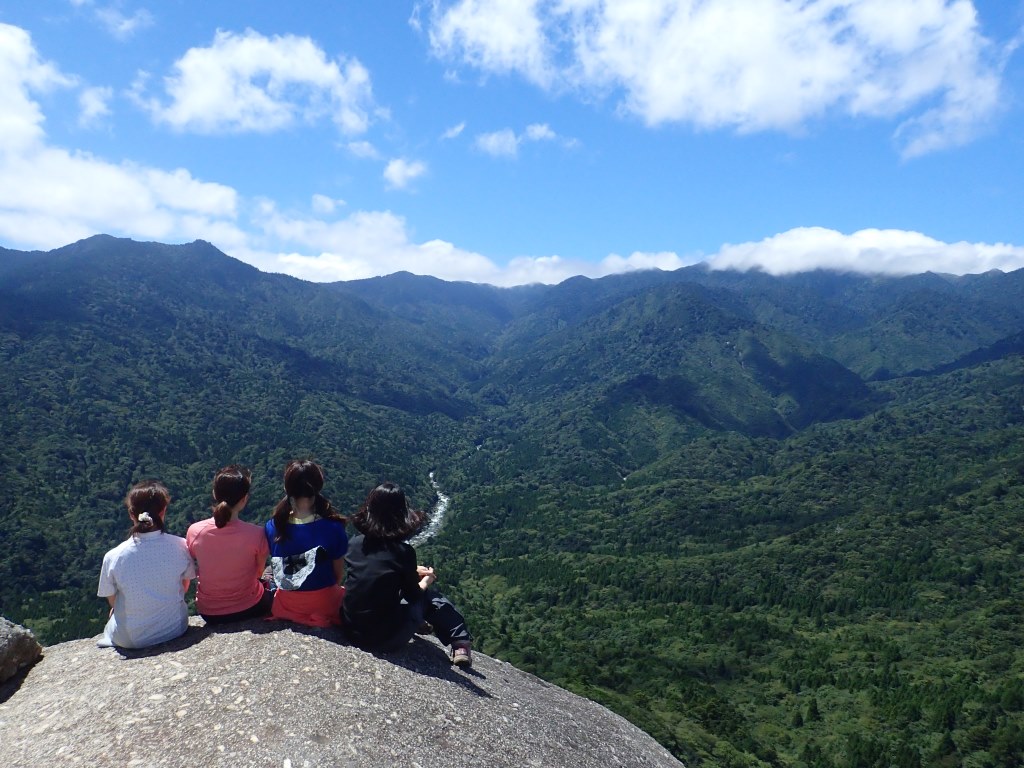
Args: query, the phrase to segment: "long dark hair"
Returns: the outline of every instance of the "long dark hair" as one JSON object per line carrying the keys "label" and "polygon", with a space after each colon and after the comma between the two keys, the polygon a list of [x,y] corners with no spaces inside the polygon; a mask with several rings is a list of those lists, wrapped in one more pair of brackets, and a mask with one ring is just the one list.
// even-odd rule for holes
{"label": "long dark hair", "polygon": [[170,497],[168,489],[160,482],[156,480],[144,480],[133,485],[126,495],[124,503],[134,523],[130,531],[131,535],[155,531],[164,531],[163,514],[169,505]]}
{"label": "long dark hair", "polygon": [[313,511],[315,515],[345,524],[346,520],[331,504],[329,500],[321,493],[324,483],[324,474],[322,468],[312,460],[293,460],[286,465],[284,472],[285,497],[275,506],[273,517],[276,533],[276,541],[286,539],[289,522],[289,515],[293,511],[292,498],[314,498]]}
{"label": "long dark hair", "polygon": [[232,464],[217,471],[213,481],[212,496],[216,503],[210,508],[217,528],[222,528],[230,521],[233,507],[241,501],[249,492],[251,485],[251,471],[240,465]]}
{"label": "long dark hair", "polygon": [[409,505],[404,491],[397,485],[391,482],[384,482],[371,491],[363,504],[352,518],[353,525],[361,533],[368,537],[390,540],[406,540],[419,531],[427,521],[427,514],[423,511],[414,509]]}

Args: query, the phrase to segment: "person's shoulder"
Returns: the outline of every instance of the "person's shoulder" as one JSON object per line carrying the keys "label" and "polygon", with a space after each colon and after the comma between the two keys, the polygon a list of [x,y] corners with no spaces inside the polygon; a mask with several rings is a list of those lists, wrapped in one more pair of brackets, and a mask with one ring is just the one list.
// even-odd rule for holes
{"label": "person's shoulder", "polygon": [[174,534],[166,533],[166,532],[158,539],[166,546],[170,546],[187,549],[187,543],[185,538]]}
{"label": "person's shoulder", "polygon": [[104,560],[116,558],[118,555],[131,547],[133,543],[133,537],[129,537],[129,538],[121,542],[117,545],[106,552],[104,556]]}
{"label": "person's shoulder", "polygon": [[186,532],[186,540],[192,540],[212,526],[214,523],[212,518],[208,518],[191,523]]}

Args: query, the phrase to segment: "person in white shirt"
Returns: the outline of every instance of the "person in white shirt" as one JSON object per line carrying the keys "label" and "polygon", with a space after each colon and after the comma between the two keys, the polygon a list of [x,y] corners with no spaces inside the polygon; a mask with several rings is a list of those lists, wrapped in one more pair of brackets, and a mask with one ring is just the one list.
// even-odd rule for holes
{"label": "person in white shirt", "polygon": [[109,619],[97,644],[102,647],[143,648],[171,640],[183,634],[188,626],[188,610],[183,598],[196,572],[184,539],[164,532],[164,519],[171,496],[163,484],[154,480],[145,480],[134,485],[127,494],[125,502],[133,526],[128,539],[106,553],[103,560],[97,594],[108,599],[111,607]]}

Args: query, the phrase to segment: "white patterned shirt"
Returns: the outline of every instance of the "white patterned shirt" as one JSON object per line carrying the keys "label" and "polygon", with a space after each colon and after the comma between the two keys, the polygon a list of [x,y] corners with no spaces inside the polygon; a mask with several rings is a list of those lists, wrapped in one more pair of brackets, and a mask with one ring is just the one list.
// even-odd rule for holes
{"label": "white patterned shirt", "polygon": [[185,602],[183,581],[195,577],[194,564],[183,538],[158,531],[153,531],[134,535],[105,554],[100,575],[97,595],[101,597],[115,597],[114,608],[97,645],[104,647],[142,648],[170,640],[183,634],[187,628],[188,612]]}

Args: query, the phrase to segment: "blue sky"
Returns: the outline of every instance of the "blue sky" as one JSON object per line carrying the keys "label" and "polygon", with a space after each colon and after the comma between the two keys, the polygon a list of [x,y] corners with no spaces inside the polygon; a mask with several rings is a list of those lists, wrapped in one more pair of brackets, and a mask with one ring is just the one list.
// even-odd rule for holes
{"label": "blue sky", "polygon": [[1006,271],[1024,266],[1023,0],[504,0],[229,2],[102,0],[0,1],[0,245],[23,250],[54,248],[97,233],[174,243],[203,239],[261,269],[319,281],[352,279],[404,270],[451,279],[509,285],[654,267],[670,269],[697,262],[782,273],[820,267],[889,273]]}

